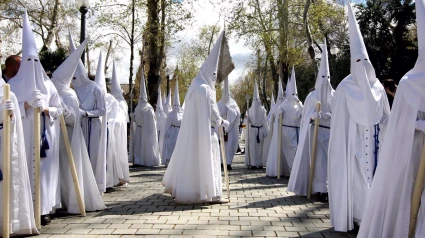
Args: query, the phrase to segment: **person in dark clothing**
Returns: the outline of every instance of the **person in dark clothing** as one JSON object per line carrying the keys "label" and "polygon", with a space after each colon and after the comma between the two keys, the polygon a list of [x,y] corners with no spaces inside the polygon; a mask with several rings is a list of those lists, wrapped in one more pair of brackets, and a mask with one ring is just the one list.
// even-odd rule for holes
{"label": "person in dark clothing", "polygon": [[19,70],[21,61],[21,57],[17,55],[10,55],[5,61],[5,68],[2,73],[2,77],[5,81],[6,83],[17,74],[18,70]]}
{"label": "person in dark clothing", "polygon": [[397,85],[393,79],[384,79],[382,83],[385,89],[388,99],[390,106],[391,109],[393,102],[397,88]]}

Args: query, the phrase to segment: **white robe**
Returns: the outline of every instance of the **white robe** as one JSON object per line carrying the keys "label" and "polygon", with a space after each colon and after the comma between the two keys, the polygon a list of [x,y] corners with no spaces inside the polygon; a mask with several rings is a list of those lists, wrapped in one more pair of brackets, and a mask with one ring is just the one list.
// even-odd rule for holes
{"label": "white robe", "polygon": [[[369,194],[369,189],[372,182],[375,163],[375,131],[378,127],[374,125],[361,125],[356,123],[350,113],[349,109],[350,105],[346,95],[346,89],[350,90],[358,87],[355,81],[349,76],[340,83],[335,93],[332,111],[331,128],[328,153],[328,179],[329,203],[331,219],[331,223],[336,231],[345,231],[354,229],[354,222],[360,223]],[[374,90],[382,90],[383,97],[381,102],[383,105],[382,117],[389,115],[389,105],[383,88],[377,80],[378,87]],[[385,132],[385,126],[378,121],[380,132],[378,138],[382,143]]]}
{"label": "white robe", "polygon": [[[71,146],[73,158],[77,173],[80,189],[85,206],[85,211],[96,211],[106,209],[98,189],[88,154],[87,149],[81,127],[81,123],[78,99],[76,95],[69,94],[65,97],[61,97],[62,105],[64,109],[64,119],[65,119],[68,136]],[[64,143],[63,134],[60,135],[60,150],[59,154],[60,162],[61,184],[61,194],[62,202],[67,209],[68,213],[75,214],[79,214],[80,211],[73,181],[67,155],[66,148]]]}
{"label": "white robe", "polygon": [[[163,112],[165,111],[159,111],[158,108],[155,112],[156,119],[157,123],[157,129],[158,143],[160,154],[162,155],[163,146],[165,133],[165,129],[167,117],[167,114]],[[163,164],[164,162],[165,164],[165,160],[161,158]]]}
{"label": "white robe", "polygon": [[[18,102],[14,94],[11,91],[10,98],[15,105],[14,115],[11,121],[11,132],[10,136],[11,150],[11,157],[10,170],[11,174],[10,195],[10,229],[11,235],[32,235],[39,234],[35,225],[33,206],[33,201],[31,191],[31,186],[29,178],[24,142],[24,135]],[[3,181],[0,181],[0,210],[3,211],[2,204],[3,206]],[[2,156],[0,153],[0,170],[2,170],[4,175]],[[3,141],[2,130],[0,130],[0,146]],[[3,224],[3,213],[1,212],[0,215],[0,224]],[[0,235],[3,231],[3,226],[0,226]],[[2,87],[0,87],[1,93],[2,91]]]}
{"label": "white robe", "polygon": [[173,107],[173,111],[168,114],[167,117],[165,125],[164,136],[164,140],[162,154],[162,159],[165,164],[168,165],[176,145],[177,140],[181,124],[181,122],[183,115],[183,110],[179,109],[180,108]]}
{"label": "white robe", "polygon": [[175,149],[165,174],[162,182],[165,187],[165,192],[174,195],[176,203],[190,204],[201,203],[219,199],[222,194],[222,181],[220,165],[220,154],[217,134],[213,128],[222,121],[217,106],[215,99],[215,93],[205,81],[198,75],[190,86],[185,98],[185,109],[183,118]]}
{"label": "white robe", "polygon": [[[291,171],[294,159],[298,144],[299,136],[299,129],[303,107],[302,103],[296,99],[287,99],[282,102],[277,111],[278,112],[275,118],[273,127],[274,129],[273,135],[268,154],[266,170],[266,176],[275,177],[278,175],[277,168],[278,154],[279,148],[281,151],[281,166],[280,175],[289,176]],[[278,142],[278,130],[282,129],[282,139],[280,146]],[[279,125],[279,113],[283,113],[282,125]]]}
{"label": "white robe", "polygon": [[[53,209],[60,207],[61,200],[60,193],[59,162],[59,146],[60,126],[59,118],[62,113],[62,109],[59,96],[53,84],[50,80],[46,80],[45,83],[47,90],[45,105],[48,105],[50,116],[40,116],[40,133],[43,134],[45,124],[45,132],[49,145],[50,149],[46,150],[46,158],[41,158],[40,169],[41,197],[41,215],[46,215],[53,211]],[[28,171],[32,187],[32,192],[34,192],[34,165],[33,118],[33,108],[31,107],[25,110],[23,101],[20,105],[24,134],[26,155],[28,167]]]}
{"label": "white robe", "polygon": [[[296,195],[306,196],[308,191],[308,183],[310,171],[311,148],[312,148],[314,129],[314,123],[311,123],[311,117],[314,112],[316,112],[316,105],[318,101],[316,97],[316,91],[312,91],[307,97],[304,104],[301,123],[300,127],[299,142],[289,180],[288,185],[288,191],[294,192]],[[313,184],[312,193],[327,193],[327,156],[330,132],[330,119],[325,120],[321,117],[320,121],[318,131],[316,153],[316,159],[314,173]]]}
{"label": "white robe", "polygon": [[[424,133],[415,129],[416,119],[425,119],[425,113],[420,111],[409,105],[406,99],[406,95],[411,91],[402,80],[399,85],[392,109],[384,141],[382,145],[382,151],[379,156],[379,162],[372,185],[368,202],[363,217],[359,232],[357,237],[408,237],[410,218],[410,208],[413,189],[418,170],[421,155],[425,139]],[[416,228],[416,233],[415,237],[425,237],[425,193],[423,193]],[[420,102],[418,97],[416,102]]]}
{"label": "white robe", "polygon": [[155,118],[155,114],[153,108],[149,105],[142,109],[139,107],[141,104],[139,100],[139,104],[136,108],[134,114],[134,120],[137,126],[135,130],[133,150],[134,150],[134,164],[151,167],[160,165],[161,161],[161,157],[159,151],[157,131],[157,127]]}
{"label": "white robe", "polygon": [[102,193],[106,191],[106,156],[107,130],[106,107],[106,97],[104,92],[98,85],[94,83],[85,86],[75,87],[80,104],[81,109],[87,112],[88,116],[81,119],[83,133],[93,170],[99,190]]}
{"label": "white robe", "polygon": [[[261,105],[261,111],[257,112],[256,118],[253,117],[250,108],[249,115],[249,126],[247,136],[248,150],[245,151],[246,158],[249,158],[249,161],[245,160],[245,164],[249,166],[261,167],[264,166],[263,163],[262,153],[264,140],[269,132],[266,110]],[[257,137],[259,140],[258,142]]]}
{"label": "white robe", "polygon": [[[230,99],[231,101],[227,106],[221,99],[217,104],[219,110],[220,116],[229,121],[229,127],[226,131],[227,135],[227,140],[225,143],[225,151],[226,161],[227,165],[231,165],[235,154],[237,150],[239,141],[239,130],[240,116],[240,112],[239,108],[234,100]],[[218,128],[216,128],[216,132],[218,135]],[[220,152],[221,155],[221,149]]]}

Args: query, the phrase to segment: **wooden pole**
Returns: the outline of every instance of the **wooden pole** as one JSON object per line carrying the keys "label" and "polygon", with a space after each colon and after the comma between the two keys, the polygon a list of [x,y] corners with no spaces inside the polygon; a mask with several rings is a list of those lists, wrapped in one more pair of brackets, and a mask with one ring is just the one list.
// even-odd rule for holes
{"label": "wooden pole", "polygon": [[[10,132],[10,110],[3,110],[3,120],[2,143],[2,154],[3,164],[2,168],[3,178],[3,205],[2,203],[3,211],[3,229],[2,238],[8,238],[10,235],[10,180],[11,176],[10,171],[10,141],[11,137]],[[10,84],[3,84],[3,102],[10,99]]]}
{"label": "wooden pole", "polygon": [[412,196],[410,214],[409,236],[409,238],[413,238],[415,235],[416,226],[418,213],[421,200],[421,197],[423,192],[425,180],[425,142],[422,151],[421,158],[416,179]]}
{"label": "wooden pole", "polygon": [[277,166],[277,179],[280,179],[281,175],[281,164],[282,142],[282,127],[283,117],[283,113],[279,113],[278,126],[277,128],[278,132],[278,143],[277,147],[278,151]]}
{"label": "wooden pole", "polygon": [[84,217],[86,216],[85,205],[83,201],[77,173],[74,161],[70,143],[63,114],[60,117],[60,124],[63,137],[68,157],[68,160],[74,185],[74,187],[76,194],[80,210],[81,215]]}
{"label": "wooden pole", "polygon": [[[315,163],[316,157],[317,141],[318,131],[320,120],[321,119],[317,118],[315,120],[314,132],[313,137],[313,141],[311,158],[310,167],[310,171],[308,185],[308,191],[307,198],[311,199],[312,191],[313,184]],[[316,108],[316,112],[320,112],[321,110],[321,103],[319,102],[317,102]]]}
{"label": "wooden pole", "polygon": [[35,187],[34,194],[35,192],[34,203],[34,210],[36,227],[41,230],[41,200],[40,167],[40,108],[33,108],[34,110],[34,126],[33,124],[34,132],[34,183]]}
{"label": "wooden pole", "polygon": [[227,196],[230,203],[230,195],[229,180],[227,168],[227,164],[226,160],[224,135],[223,134],[224,127],[220,126],[219,129],[219,135],[221,151],[222,156],[223,170],[224,170],[226,187],[227,195]]}

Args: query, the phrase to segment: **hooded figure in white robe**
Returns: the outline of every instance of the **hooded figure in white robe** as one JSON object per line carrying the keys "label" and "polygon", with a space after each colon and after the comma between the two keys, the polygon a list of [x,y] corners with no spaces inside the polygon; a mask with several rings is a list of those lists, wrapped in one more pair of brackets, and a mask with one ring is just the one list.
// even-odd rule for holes
{"label": "hooded figure in white robe", "polygon": [[270,110],[268,116],[269,133],[268,134],[264,141],[263,150],[263,165],[267,165],[267,160],[269,152],[271,142],[273,135],[273,129],[274,123],[278,118],[278,109],[281,103],[285,100],[283,92],[282,82],[280,77],[278,87],[278,94],[277,101],[275,102],[273,93],[272,95],[272,101]]}
{"label": "hooded figure in white robe", "polygon": [[377,160],[379,153],[379,142],[382,142],[385,130],[385,124],[390,111],[389,104],[383,86],[376,77],[374,69],[370,61],[355,17],[350,4],[348,10],[349,31],[351,62],[351,75],[347,76],[339,85],[335,92],[332,109],[331,128],[328,153],[328,180],[329,202],[331,223],[336,231],[345,231],[354,229],[354,222],[359,223],[362,218],[376,166],[380,162]]}
{"label": "hooded figure in white robe", "polygon": [[129,122],[128,105],[123,95],[123,90],[121,89],[119,80],[117,74],[115,63],[115,60],[113,63],[113,69],[111,83],[111,90],[110,94],[115,97],[115,98],[119,103],[119,105],[122,110],[125,114],[126,122],[127,124]]}
{"label": "hooded figure in white robe", "polygon": [[[86,211],[94,211],[106,209],[98,189],[88,154],[87,149],[81,127],[81,114],[79,108],[78,98],[74,90],[70,88],[71,80],[74,74],[82,53],[84,51],[87,41],[86,39],[52,74],[52,81],[56,88],[60,97],[62,106],[64,110],[63,113],[66,125],[69,140],[77,174],[82,197],[84,202]],[[69,163],[63,136],[62,134],[60,137],[59,151],[60,169],[61,178],[60,182],[61,186],[61,195],[62,203],[67,209],[68,213],[75,214],[80,213],[79,207]]]}
{"label": "hooded figure in white robe", "polygon": [[[226,162],[229,169],[231,169],[231,165],[235,154],[237,150],[239,141],[239,134],[240,114],[240,110],[235,100],[231,97],[228,82],[228,77],[224,81],[224,91],[221,100],[217,103],[220,115],[223,118],[229,122],[229,128],[225,131],[224,135],[225,143],[225,150]],[[218,127],[217,129],[216,133],[218,133]]]}
{"label": "hooded figure in white robe", "polygon": [[163,109],[166,115],[168,115],[168,113],[169,113],[173,110],[171,104],[171,89],[168,93],[165,103],[165,107],[164,105]]}
{"label": "hooded figure in white robe", "polygon": [[[107,131],[106,108],[106,104],[105,93],[101,87],[95,82],[91,81],[88,77],[87,71],[84,66],[80,59],[72,81],[73,87],[79,100],[79,106],[81,110],[81,114],[85,116],[81,120],[83,133],[92,167],[100,193],[106,192],[106,149]],[[71,52],[75,51],[75,45],[70,35],[69,37]]]}
{"label": "hooded figure in white robe", "polygon": [[[162,155],[163,145],[164,138],[165,132],[165,126],[168,112],[166,113],[164,112],[162,102],[161,89],[159,86],[158,90],[158,94],[156,107],[155,114],[157,122],[157,131],[159,147],[160,154]],[[165,163],[165,161],[162,157],[162,163]]]}
{"label": "hooded figure in white robe", "polygon": [[143,67],[142,65],[141,83],[140,88],[139,102],[134,112],[134,120],[137,125],[135,132],[134,147],[134,164],[142,166],[152,167],[157,166],[161,164],[161,157],[158,144],[157,125],[154,111],[152,106],[148,103],[145,82]]}
{"label": "hooded figure in white robe", "polygon": [[[27,235],[34,235],[39,234],[35,224],[33,205],[33,201],[31,191],[31,185],[28,172],[28,168],[25,150],[24,134],[22,124],[18,101],[12,91],[10,94],[10,100],[3,102],[3,89],[4,81],[0,79],[0,101],[1,103],[0,120],[3,120],[3,110],[11,110],[12,116],[10,124],[11,128],[10,137],[9,137],[11,145],[10,150],[10,171],[11,175],[10,180],[10,232],[12,236],[18,235],[22,236]],[[0,212],[3,211],[3,179],[1,175],[0,180]],[[0,174],[4,173],[3,167],[2,154],[0,154]],[[2,146],[3,140],[3,133],[0,134],[0,146]],[[3,224],[3,213],[1,212],[0,217],[0,224]],[[3,226],[0,226],[0,235],[3,231]]]}
{"label": "hooded figure in white robe", "polygon": [[[25,143],[25,148],[28,167],[31,184],[34,185],[34,166],[33,117],[34,115],[33,108],[41,108],[40,123],[40,135],[42,140],[40,154],[41,159],[40,168],[41,194],[41,215],[47,215],[56,208],[60,207],[59,172],[59,139],[60,133],[59,122],[59,118],[62,113],[62,109],[59,96],[53,84],[46,74],[40,62],[33,33],[25,11],[24,19],[22,51],[22,61],[18,72],[15,77],[9,80],[11,91],[15,93],[20,106]],[[36,96],[41,94],[41,97]]]}
{"label": "hooded figure in white robe", "polygon": [[[332,100],[334,91],[330,83],[330,74],[328,60],[327,44],[325,39],[322,53],[320,66],[316,81],[315,88],[306,98],[303,109],[301,123],[300,127],[299,142],[294,161],[288,185],[288,190],[298,195],[307,196],[308,188],[308,183],[310,171],[310,160],[312,151],[314,130],[314,124],[310,121],[319,118],[319,124],[316,148],[316,155],[312,193],[327,193],[327,159],[330,131],[330,125],[332,105]],[[315,107],[319,101],[321,104],[321,111],[317,112]]]}
{"label": "hooded figure in white robe", "polygon": [[222,80],[233,70],[234,66],[229,51],[226,39],[223,31],[220,35],[217,41],[208,57],[201,67],[199,72],[191,84],[185,98],[185,111],[177,141],[176,146],[162,182],[165,187],[165,192],[173,195],[176,203],[191,204],[220,200],[222,195],[222,181],[220,163],[221,165],[218,138],[214,128],[223,124],[224,128],[228,126],[228,122],[222,119],[219,113],[215,96],[215,82]]}
{"label": "hooded figure in white robe", "polygon": [[[122,122],[123,124],[125,119],[124,117],[125,113],[121,109],[117,100],[111,94],[107,93],[107,88],[106,83],[103,56],[101,51],[98,60],[98,65],[95,77],[95,82],[101,87],[105,94],[106,104],[106,114],[107,128],[107,140],[106,163],[106,188],[110,188],[120,183],[120,178],[122,178],[122,173],[120,159],[121,161],[119,152],[123,150],[119,149],[126,146],[125,138],[122,138],[122,134],[121,134],[119,129],[116,131],[116,127],[123,128],[119,126],[119,118],[121,115]],[[125,154],[125,158],[127,157]]]}
{"label": "hooded figure in white robe", "polygon": [[[425,138],[425,99],[424,95],[425,89],[425,4],[423,0],[416,0],[416,17],[419,53],[415,66],[402,78],[398,87],[381,152],[379,156],[379,161],[358,235],[358,237],[408,237],[409,232],[411,201]],[[416,228],[415,237],[425,237],[425,193],[422,193],[421,201]]]}
{"label": "hooded figure in white robe", "polygon": [[[293,67],[290,80],[288,82],[286,88],[286,98],[280,105],[276,111],[276,114],[273,128],[274,128],[273,136],[268,155],[266,171],[266,176],[275,177],[278,175],[277,163],[278,159],[278,151],[281,150],[281,165],[280,174],[289,178],[298,145],[300,128],[301,117],[303,109],[303,104],[298,98],[295,74],[294,68]],[[281,137],[281,143],[279,146],[278,129],[282,130]],[[279,114],[282,113],[283,115],[282,125],[279,125]]]}
{"label": "hooded figure in white robe", "polygon": [[109,123],[114,124],[114,135],[120,139],[116,140],[120,142],[117,148],[117,154],[119,161],[121,171],[118,172],[119,174],[120,183],[128,183],[130,180],[128,159],[127,142],[127,123],[129,122],[128,107],[127,103],[124,98],[122,89],[121,89],[116,70],[114,61],[113,68],[111,84],[111,90],[110,94],[116,99],[119,105],[119,109],[116,110],[117,112],[115,116],[111,118],[108,118]]}
{"label": "hooded figure in white robe", "polygon": [[267,117],[266,110],[261,104],[259,95],[257,82],[255,80],[254,90],[254,94],[252,104],[249,110],[248,120],[249,124],[248,134],[246,139],[248,144],[248,150],[245,151],[245,165],[249,166],[253,169],[258,167],[263,168],[263,147],[264,141],[269,132],[269,129]]}
{"label": "hooded figure in white robe", "polygon": [[175,85],[175,89],[173,106],[173,110],[167,116],[164,131],[164,140],[162,154],[162,159],[165,164],[168,165],[176,145],[177,139],[179,132],[183,115],[183,110],[180,106],[180,99],[179,95],[178,82],[176,78]]}

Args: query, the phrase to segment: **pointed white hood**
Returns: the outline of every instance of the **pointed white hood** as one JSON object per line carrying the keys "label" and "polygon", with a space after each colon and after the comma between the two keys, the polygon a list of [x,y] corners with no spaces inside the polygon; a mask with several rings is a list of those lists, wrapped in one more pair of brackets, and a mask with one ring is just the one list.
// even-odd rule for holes
{"label": "pointed white hood", "polygon": [[52,81],[61,97],[65,97],[70,94],[75,95],[74,90],[70,89],[70,84],[78,64],[80,60],[81,55],[84,50],[87,43],[87,38],[76,50],[72,52],[68,58],[53,72],[52,77]]}
{"label": "pointed white hood", "polygon": [[144,74],[144,67],[142,64],[141,68],[142,70],[141,74],[140,87],[139,98],[137,106],[134,111],[135,115],[138,115],[138,117],[141,117],[144,112],[151,109],[153,110],[153,108],[148,102],[147,96],[146,85]]}
{"label": "pointed white hood", "polygon": [[425,4],[424,0],[415,0],[416,12],[417,35],[418,41],[418,58],[415,65],[413,69],[408,72],[402,79],[400,82],[400,86],[402,85],[407,88],[407,93],[403,93],[406,100],[410,106],[421,111],[425,111],[425,94],[424,96],[425,88]]}
{"label": "pointed white hood", "polygon": [[166,92],[163,92],[162,99],[163,104],[163,108],[167,107],[166,106],[167,97],[166,96]]}
{"label": "pointed white hood", "polygon": [[102,52],[100,52],[98,62],[98,64],[95,77],[95,82],[102,88],[105,93],[107,93],[106,78],[105,79],[104,66],[103,56]]}
{"label": "pointed white hood", "polygon": [[140,100],[148,102],[147,101],[147,97],[146,84],[144,74],[144,66],[142,66],[141,75],[140,85],[139,100],[140,102]]}
{"label": "pointed white hood", "polygon": [[279,76],[278,93],[277,98],[275,102],[276,105],[278,106],[285,100],[283,88],[282,83],[282,77],[280,74]]}
{"label": "pointed white hood", "polygon": [[158,94],[156,107],[156,111],[161,110],[159,111],[163,111],[162,98],[161,87],[159,86],[158,90]]}
{"label": "pointed white hood", "polygon": [[275,106],[276,105],[274,97],[274,93],[272,91],[271,100],[271,107],[269,108],[273,109]]}
{"label": "pointed white hood", "polygon": [[205,61],[201,66],[199,74],[201,74],[204,79],[213,90],[215,90],[215,83],[217,80],[217,76],[219,64],[219,58],[222,46],[223,39],[224,35],[224,31],[223,31],[218,38],[215,44],[210,53]]}
{"label": "pointed white hood", "polygon": [[381,99],[386,96],[382,85],[376,77],[375,72],[367,53],[363,38],[360,32],[359,26],[353,12],[351,5],[349,3],[348,8],[349,34],[350,43],[351,65],[351,75],[343,84],[346,88],[344,91],[346,94],[348,109],[351,119],[358,124],[365,126],[370,126],[379,122],[382,118],[384,107],[384,100]]}
{"label": "pointed white hood", "polygon": [[315,85],[316,95],[317,100],[321,102],[321,110],[326,113],[330,111],[331,107],[332,99],[334,91],[330,83],[330,73],[328,61],[328,56],[326,38],[324,41],[324,46],[322,52],[319,71],[317,77]]}
{"label": "pointed white hood", "polygon": [[180,101],[179,92],[178,81],[176,78],[175,83],[175,91],[173,105],[173,110],[177,108],[180,108]]}
{"label": "pointed white hood", "polygon": [[222,101],[226,104],[229,104],[230,102],[231,97],[230,94],[228,79],[228,77],[226,77],[224,81],[223,90],[221,100]]}
{"label": "pointed white hood", "polygon": [[[28,100],[34,90],[39,90],[43,95],[47,95],[48,91],[44,81],[50,80],[46,74],[44,69],[41,65],[36,44],[30,23],[28,17],[27,13],[25,10],[23,22],[22,45],[22,59],[18,73],[13,78],[8,81],[11,87],[11,91],[13,91],[17,98],[20,103]],[[43,101],[44,106],[47,107],[48,103]]]}
{"label": "pointed white hood", "polygon": [[251,122],[255,125],[262,122],[263,119],[265,114],[266,113],[264,108],[261,103],[261,101],[259,95],[258,85],[256,80],[255,79],[254,86],[254,92],[252,104],[250,108],[249,109],[249,115]]}
{"label": "pointed white hood", "polygon": [[294,67],[293,66],[290,79],[287,84],[286,89],[286,99],[292,100],[296,100],[296,101],[300,100],[298,98],[297,87],[295,73]]}
{"label": "pointed white hood", "polygon": [[111,83],[111,93],[117,100],[121,101],[125,101],[124,97],[123,96],[123,92],[120,86],[120,85],[117,74],[116,70],[115,61],[113,63],[113,67]]}
{"label": "pointed white hood", "polygon": [[[74,74],[73,80],[72,81],[72,85],[75,87],[73,88],[83,87],[89,85],[94,85],[94,82],[89,79],[88,77],[88,73],[84,65],[80,59],[78,63],[77,68]],[[70,48],[71,54],[76,48],[74,42],[72,39],[71,35],[69,33],[69,38]]]}

